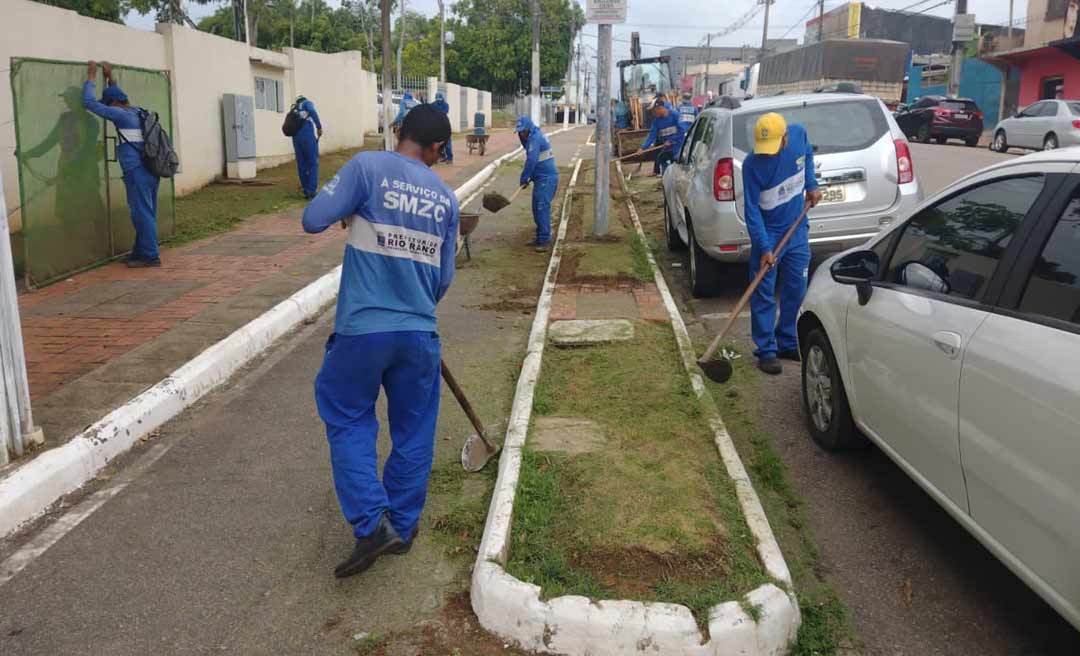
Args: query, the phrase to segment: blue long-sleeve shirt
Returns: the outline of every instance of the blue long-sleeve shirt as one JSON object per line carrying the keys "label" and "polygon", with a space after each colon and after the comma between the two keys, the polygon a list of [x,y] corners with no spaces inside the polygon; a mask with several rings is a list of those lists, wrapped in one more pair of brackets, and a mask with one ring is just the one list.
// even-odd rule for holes
{"label": "blue long-sleeve shirt", "polygon": [[123,172],[126,173],[143,166],[142,159],[144,145],[140,118],[136,107],[119,107],[105,105],[96,98],[96,83],[87,79],[82,86],[82,102],[84,107],[93,114],[113,122],[118,132],[122,138],[117,141],[116,150],[116,155]]}
{"label": "blue long-sleeve shirt", "polygon": [[687,101],[680,104],[678,108],[679,120],[684,133],[688,130],[695,120],[699,112],[697,108],[691,103]]}
{"label": "blue long-sleeve shirt", "polygon": [[389,151],[370,151],[357,154],[320,191],[303,212],[303,227],[306,232],[317,233],[342,220],[346,221],[348,232],[338,299],[335,329],[337,333],[351,335],[400,331],[436,331],[435,307],[449,287],[454,275],[454,261],[459,218],[457,197],[435,173],[420,161]]}
{"label": "blue long-sleeve shirt", "polygon": [[525,162],[519,181],[522,186],[532,181],[545,179],[558,176],[558,172],[549,140],[538,127],[532,126],[527,140],[524,145],[526,157]]}
{"label": "blue long-sleeve shirt", "polygon": [[[408,97],[403,97],[402,101],[399,104],[399,111],[392,123],[395,124],[400,124],[411,109],[417,106],[420,103],[410,96]],[[449,110],[449,106],[447,106],[447,113]]]}
{"label": "blue long-sleeve shirt", "polygon": [[646,139],[640,148],[647,149],[658,141],[662,143],[669,142],[673,143],[670,149],[677,151],[682,141],[684,129],[679,120],[679,116],[669,106],[667,116],[654,118]]}
{"label": "blue long-sleeve shirt", "polygon": [[304,131],[312,132],[316,129],[322,130],[321,121],[313,103],[309,99],[305,99],[299,106],[299,113],[304,122],[299,132],[293,137],[295,138],[306,132]]}
{"label": "blue long-sleeve shirt", "polygon": [[[749,154],[742,164],[743,195],[745,211],[744,216],[753,247],[760,252],[773,251],[781,236],[800,215],[804,204],[804,192],[817,189],[818,185],[814,173],[813,148],[803,127],[798,124],[790,124],[788,128],[788,145],[774,156]],[[809,230],[805,222],[800,231]],[[798,231],[792,241],[800,235]]]}
{"label": "blue long-sleeve shirt", "polygon": [[443,113],[448,115],[450,111],[449,104],[444,100],[440,100],[436,99],[432,104],[433,107]]}

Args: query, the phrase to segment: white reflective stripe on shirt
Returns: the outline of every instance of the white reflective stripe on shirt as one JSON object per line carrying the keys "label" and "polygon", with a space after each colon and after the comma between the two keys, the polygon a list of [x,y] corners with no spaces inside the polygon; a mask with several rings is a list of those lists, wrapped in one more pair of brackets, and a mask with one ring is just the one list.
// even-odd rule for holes
{"label": "white reflective stripe on shirt", "polygon": [[539,153],[537,161],[540,162],[548,160],[553,158],[553,154],[551,150],[547,149],[548,150],[543,150]]}
{"label": "white reflective stripe on shirt", "polygon": [[677,133],[678,131],[677,126],[669,126],[671,127],[662,128],[658,131],[658,135],[662,137],[669,136]]}
{"label": "white reflective stripe on shirt", "polygon": [[695,120],[696,116],[692,113],[687,112],[680,115],[682,121],[687,122],[692,122]]}
{"label": "white reflective stripe on shirt", "polygon": [[354,215],[351,219],[346,243],[360,251],[377,255],[406,259],[440,268],[441,262],[441,250],[443,239],[437,235],[392,225],[374,223],[359,215]]}
{"label": "white reflective stripe on shirt", "polygon": [[144,141],[142,131],[140,128],[133,128],[119,129],[118,127],[118,131],[125,141],[135,143],[140,143]]}
{"label": "white reflective stripe on shirt", "polygon": [[790,201],[803,193],[805,182],[805,171],[801,169],[793,175],[775,186],[760,192],[758,201],[760,210],[771,210]]}

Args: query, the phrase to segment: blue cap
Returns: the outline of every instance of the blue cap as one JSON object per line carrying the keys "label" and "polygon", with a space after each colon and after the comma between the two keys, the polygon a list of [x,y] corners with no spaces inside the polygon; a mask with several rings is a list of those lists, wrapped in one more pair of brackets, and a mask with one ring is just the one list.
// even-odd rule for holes
{"label": "blue cap", "polygon": [[535,126],[533,122],[530,117],[526,115],[521,115],[517,120],[515,126],[515,132],[521,132],[527,130],[532,130]]}
{"label": "blue cap", "polygon": [[117,85],[108,85],[105,89],[102,94],[101,102],[107,105],[115,101],[124,102],[128,102],[128,97],[122,89]]}
{"label": "blue cap", "polygon": [[444,94],[441,92],[437,92],[435,96],[436,100],[440,101],[444,100]]}

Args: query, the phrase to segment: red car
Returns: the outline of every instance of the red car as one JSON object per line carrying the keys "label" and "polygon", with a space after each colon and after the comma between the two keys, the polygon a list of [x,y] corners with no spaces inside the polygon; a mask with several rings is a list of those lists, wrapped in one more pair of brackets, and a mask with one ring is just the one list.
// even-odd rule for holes
{"label": "red car", "polygon": [[951,138],[963,140],[970,147],[977,146],[983,131],[983,114],[974,101],[964,98],[953,98],[942,96],[922,96],[912,105],[895,113],[895,119],[901,129],[910,140],[927,143],[933,140],[941,145]]}

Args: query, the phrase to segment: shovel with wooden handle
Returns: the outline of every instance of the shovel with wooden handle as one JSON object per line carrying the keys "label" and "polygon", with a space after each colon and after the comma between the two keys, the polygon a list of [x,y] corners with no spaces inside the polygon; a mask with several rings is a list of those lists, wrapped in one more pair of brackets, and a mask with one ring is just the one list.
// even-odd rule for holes
{"label": "shovel with wooden handle", "polygon": [[[707,377],[715,383],[724,383],[729,380],[733,372],[730,360],[726,355],[719,359],[712,359],[721,342],[731,329],[739,315],[766,274],[772,269],[773,265],[760,267],[758,272],[735,306],[722,329],[712,341],[697,363]],[[774,253],[781,253],[786,245],[805,218],[810,208],[810,204],[804,204],[804,208],[799,216],[786,231],[774,249]]]}
{"label": "shovel with wooden handle", "polygon": [[496,192],[489,192],[485,194],[482,200],[482,206],[489,211],[494,213],[499,211],[510,205],[516,198],[528,185],[518,187],[508,199],[504,196]]}
{"label": "shovel with wooden handle", "polygon": [[461,464],[466,471],[473,472],[478,472],[483,469],[492,456],[498,452],[498,447],[489,441],[485,434],[485,430],[481,422],[464,393],[447,367],[445,361],[441,361],[441,372],[444,379],[477,432],[469,436],[466,440],[461,453]]}

